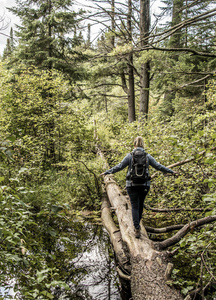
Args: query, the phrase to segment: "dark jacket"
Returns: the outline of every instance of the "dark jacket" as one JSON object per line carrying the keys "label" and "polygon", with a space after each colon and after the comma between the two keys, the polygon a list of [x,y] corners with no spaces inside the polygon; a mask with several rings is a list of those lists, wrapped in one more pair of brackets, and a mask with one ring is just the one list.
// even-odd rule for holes
{"label": "dark jacket", "polygon": [[[132,161],[132,154],[130,153],[128,153],[121,162],[112,168],[104,172],[105,175],[112,174],[113,174],[122,170],[128,166],[127,176],[128,174],[129,176],[129,171],[131,167]],[[147,153],[147,163],[148,167],[150,165],[157,170],[158,170],[165,173],[173,173],[173,171],[171,169],[167,168],[156,161],[151,155]],[[126,180],[126,187],[133,186],[141,185],[150,186],[150,180],[143,184],[134,184],[130,181],[132,180]],[[144,151],[144,149],[140,147],[135,148]],[[134,148],[133,152],[135,150]],[[150,174],[149,175],[150,177]]]}

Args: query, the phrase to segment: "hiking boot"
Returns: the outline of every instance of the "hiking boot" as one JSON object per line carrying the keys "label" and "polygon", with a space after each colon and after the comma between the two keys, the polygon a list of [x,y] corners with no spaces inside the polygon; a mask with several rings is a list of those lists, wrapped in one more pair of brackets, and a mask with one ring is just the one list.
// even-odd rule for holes
{"label": "hiking boot", "polygon": [[141,234],[140,231],[140,227],[139,229],[135,229],[135,236],[136,238],[140,238]]}

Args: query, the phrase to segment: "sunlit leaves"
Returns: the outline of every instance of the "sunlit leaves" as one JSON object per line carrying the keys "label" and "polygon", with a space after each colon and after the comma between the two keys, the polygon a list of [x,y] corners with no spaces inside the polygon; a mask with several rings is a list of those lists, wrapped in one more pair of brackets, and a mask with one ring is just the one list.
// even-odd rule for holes
{"label": "sunlit leaves", "polygon": [[[65,81],[63,75],[56,71],[43,71],[33,67],[28,69],[23,69],[19,75],[12,75],[10,79],[7,76],[3,77],[4,81],[4,89],[1,90],[0,97],[2,101],[2,108],[4,111],[4,118],[1,119],[2,124],[10,134],[8,140],[14,143],[15,150],[13,156],[17,164],[28,166],[40,167],[52,161],[56,162],[63,158],[65,149],[67,143],[79,141],[87,132],[84,127],[85,121],[78,110],[68,102],[72,91],[67,81]],[[10,151],[5,147],[2,152]]]}

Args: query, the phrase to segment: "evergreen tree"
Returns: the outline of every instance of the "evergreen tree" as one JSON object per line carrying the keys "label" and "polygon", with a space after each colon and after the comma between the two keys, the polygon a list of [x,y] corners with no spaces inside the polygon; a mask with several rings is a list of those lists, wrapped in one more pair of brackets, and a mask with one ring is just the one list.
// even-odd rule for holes
{"label": "evergreen tree", "polygon": [[[39,67],[50,69],[55,68],[73,75],[73,78],[76,78],[78,74],[75,68],[73,59],[74,49],[74,40],[76,27],[78,26],[77,17],[81,11],[77,13],[71,10],[72,6],[72,0],[49,0],[45,1],[39,0],[16,0],[16,6],[9,10],[21,18],[21,23],[16,34],[19,38],[19,45],[16,52],[15,61],[23,62],[29,65],[35,65]],[[79,59],[79,55],[76,55],[76,59]]]}
{"label": "evergreen tree", "polygon": [[204,101],[205,97],[203,93],[206,89],[206,84],[211,77],[215,69],[214,44],[213,40],[215,31],[213,27],[215,15],[215,12],[210,1],[195,1],[174,0],[163,2],[166,3],[166,12],[171,15],[171,22],[166,24],[166,27],[159,29],[167,32],[166,39],[160,41],[160,44],[166,52],[158,53],[158,57],[154,62],[153,70],[155,74],[154,81],[156,83],[155,87],[157,92],[159,91],[159,98],[164,94],[164,99],[161,104],[160,108],[162,113],[166,116],[170,116],[180,109],[185,108],[185,98],[190,98],[190,103],[198,105]]}
{"label": "evergreen tree", "polygon": [[7,43],[5,48],[3,52],[3,60],[4,60],[9,57],[10,57],[10,56],[14,50],[15,47],[14,42],[13,28],[11,27],[10,33],[10,37],[7,39]]}
{"label": "evergreen tree", "polygon": [[[94,50],[100,55],[96,63],[94,71],[94,82],[97,75],[97,86],[103,86],[102,101],[105,105],[105,110],[108,111],[110,110],[109,104],[115,103],[115,106],[124,107],[122,111],[128,110],[128,118],[129,122],[135,121],[135,90],[134,77],[133,54],[131,51],[133,46],[134,16],[134,5],[133,1],[128,0],[126,4],[122,4],[113,0],[107,3],[104,1],[97,5],[95,15],[99,15],[100,10],[100,19],[95,19],[95,22],[102,23],[105,28],[102,35],[98,39],[97,46]],[[112,89],[118,89],[118,95],[113,96]],[[103,22],[100,21],[103,16]],[[101,57],[102,54],[105,57]],[[95,70],[97,67],[98,71]]]}

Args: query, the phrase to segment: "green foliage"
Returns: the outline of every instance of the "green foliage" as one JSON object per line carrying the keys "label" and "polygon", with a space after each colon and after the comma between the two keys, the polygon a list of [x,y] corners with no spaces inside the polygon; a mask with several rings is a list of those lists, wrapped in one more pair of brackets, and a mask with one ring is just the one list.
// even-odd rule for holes
{"label": "green foliage", "polygon": [[[54,299],[54,291],[61,289],[70,297],[72,293],[64,279],[74,272],[73,265],[68,266],[68,261],[74,258],[77,253],[82,250],[82,239],[88,234],[87,230],[79,233],[83,223],[73,222],[73,218],[78,218],[78,213],[72,214],[71,210],[100,209],[101,188],[97,175],[101,168],[95,160],[95,141],[93,137],[93,125],[89,125],[88,118],[84,113],[84,109],[75,107],[68,101],[71,88],[58,71],[46,72],[35,68],[23,69],[19,76],[1,66],[1,99],[0,112],[1,116],[0,155],[1,159],[0,168],[0,216],[0,239],[1,243],[0,256],[0,278],[7,288],[6,282],[11,283],[19,298],[26,299]],[[77,231],[76,235],[71,236],[70,227]],[[63,248],[65,252],[64,260],[61,260],[61,252]],[[74,285],[77,279],[73,275]],[[78,274],[86,271],[81,269]],[[14,276],[16,281],[14,286]]]}
{"label": "green foliage", "polygon": [[[0,210],[1,214],[0,225],[0,233],[1,247],[0,256],[1,282],[11,281],[14,277],[14,268],[22,271],[17,273],[17,279],[18,281],[15,286],[15,290],[21,291],[26,298],[24,299],[29,299],[36,295],[40,296],[45,293],[50,294],[50,289],[46,287],[47,280],[43,280],[43,285],[41,284],[42,280],[48,277],[48,274],[53,274],[58,270],[53,265],[52,268],[47,268],[47,264],[46,261],[50,255],[48,250],[43,249],[45,236],[49,237],[51,234],[50,227],[47,227],[46,224],[41,223],[37,223],[38,216],[33,212],[31,204],[23,202],[22,193],[33,193],[33,191],[28,191],[23,187],[15,188],[15,189],[8,186],[1,186],[1,203]],[[44,218],[45,223],[50,222],[52,215],[49,205],[48,204],[46,211],[46,218]],[[20,287],[19,285],[22,281],[26,281],[27,285],[26,287]],[[33,237],[37,235],[37,240]]]}
{"label": "green foliage", "polygon": [[[212,275],[216,272],[216,267],[215,260],[216,262],[215,243],[215,230],[214,226],[210,225],[206,225],[201,229],[196,232],[193,232],[193,235],[187,235],[180,243],[181,250],[176,254],[174,258],[175,268],[172,273],[173,284],[178,286],[182,289],[182,293],[185,295],[197,285],[205,286],[212,281]],[[206,296],[206,299],[212,299],[213,295],[209,292]]]}
{"label": "green foliage", "polygon": [[[15,68],[17,64],[23,63],[28,67],[33,65],[48,70],[54,68],[59,70],[70,76],[70,80],[73,81],[81,76],[82,71],[79,72],[79,67],[77,61],[83,58],[82,54],[73,50],[77,43],[77,38],[76,29],[78,26],[78,16],[82,14],[82,10],[76,12],[71,9],[72,5],[72,0],[62,0],[61,3],[56,0],[52,0],[48,2],[27,0],[28,1],[16,0],[16,6],[9,8],[11,12],[20,18],[21,23],[16,34],[19,38],[19,43],[10,58],[10,62]],[[70,63],[68,63],[68,59],[70,59]]]}
{"label": "green foliage", "polygon": [[[146,201],[148,205],[160,208],[184,207],[190,210],[186,212],[165,214],[145,212],[144,223],[156,227],[188,222],[204,216],[215,215],[215,144],[216,134],[215,111],[216,103],[215,80],[209,80],[208,75],[215,71],[215,57],[200,56],[177,52],[152,50],[139,52],[139,35],[134,25],[133,46],[129,45],[126,25],[120,20],[118,31],[106,31],[97,42],[96,46],[85,45],[82,35],[77,33],[77,13],[67,10],[72,1],[28,1],[17,1],[17,7],[12,9],[21,19],[22,23],[18,33],[19,45],[14,49],[12,33],[5,52],[5,58],[9,57],[14,69],[6,70],[5,66],[0,65],[0,181],[1,187],[0,216],[0,276],[1,282],[9,282],[13,277],[13,271],[17,273],[15,288],[22,299],[53,299],[55,292],[62,289],[66,289],[68,297],[72,297],[64,280],[64,276],[71,276],[76,285],[76,278],[72,264],[68,265],[75,256],[74,248],[81,252],[80,240],[69,233],[71,227],[87,236],[86,228],[77,228],[77,222],[72,222],[73,218],[77,220],[84,209],[100,210],[101,189],[99,175],[103,170],[102,162],[96,158],[96,142],[100,142],[111,167],[118,162],[129,152],[133,150],[133,139],[138,135],[144,136],[146,150],[161,163],[167,166],[186,159],[194,160],[176,168],[180,173],[179,178],[165,177],[161,174],[153,178],[151,189]],[[177,286],[185,295],[198,286],[206,286],[212,279],[211,274],[215,274],[216,269],[215,244],[215,228],[211,225],[207,225],[190,233],[178,243],[179,250],[174,259],[175,266],[170,284]],[[128,51],[135,50],[133,58],[135,82],[136,110],[139,111],[140,75],[140,66],[147,61],[151,61],[150,109],[147,123],[137,122],[127,124],[127,109]],[[157,47],[186,47],[199,51],[214,52],[214,22],[207,22],[203,19],[197,26],[185,28],[165,41],[159,41]],[[176,20],[173,15],[173,25],[194,15],[194,7],[189,5],[186,12],[184,5]],[[125,171],[114,175],[123,189],[125,182]],[[197,4],[201,10],[208,9],[209,1]],[[169,8],[185,1],[168,1]],[[54,68],[70,74],[69,81]],[[202,213],[195,212],[191,209],[199,207],[204,208]],[[65,255],[64,261],[59,260],[63,247]],[[29,67],[19,66],[20,60]],[[71,213],[71,209],[77,209],[76,215]],[[78,79],[78,84],[71,85]],[[170,235],[165,233],[164,239]],[[97,120],[95,129],[93,124]],[[89,61],[83,60],[88,57]]]}
{"label": "green foliage", "polygon": [[[102,132],[109,132],[111,148],[106,145],[105,150],[111,167],[122,160],[125,155],[133,150],[133,141],[136,136],[140,135],[144,138],[145,148],[157,161],[166,166],[172,165],[177,162],[192,159],[192,161],[175,168],[180,173],[180,177],[165,176],[160,173],[152,180],[150,192],[146,200],[146,204],[153,207],[160,208],[186,208],[190,210],[177,213],[164,214],[145,211],[144,220],[144,224],[154,227],[163,227],[175,224],[184,224],[197,219],[216,214],[215,206],[216,202],[215,187],[216,182],[215,173],[216,164],[215,155],[216,126],[215,95],[215,82],[213,81],[209,86],[206,96],[208,100],[200,109],[193,113],[184,115],[183,112],[171,118],[169,122],[160,121],[156,114],[150,118],[147,123],[134,122],[130,124],[123,123],[118,126],[118,122],[101,124],[104,129],[100,129],[102,141],[104,138]],[[185,295],[198,286],[204,286],[211,282],[212,278],[211,274],[216,273],[215,240],[215,230],[213,225],[206,225],[201,228],[187,234],[173,249],[180,248],[174,258],[175,269],[172,274],[172,281],[168,284],[172,284],[181,289],[182,293]],[[126,170],[115,174],[115,178],[124,190]],[[166,234],[162,237],[151,235],[151,239],[166,238],[172,235]],[[203,208],[203,212],[194,212],[192,208]],[[207,290],[208,295],[206,299],[212,299],[212,292]],[[156,171],[150,168],[151,175]],[[117,131],[114,125],[118,127]],[[207,213],[206,209],[210,209]]]}
{"label": "green foliage", "polygon": [[0,278],[2,287],[9,288],[10,283],[16,293],[16,299],[49,299],[54,299],[55,292],[63,290],[65,295],[73,298],[73,292],[69,287],[70,281],[66,280],[73,274],[73,283],[76,284],[76,280],[86,272],[82,269],[75,269],[73,264],[69,263],[83,250],[83,242],[89,235],[87,228],[81,221],[77,222],[76,214],[70,212],[70,206],[60,196],[61,191],[58,187],[59,182],[54,180],[55,176],[49,176],[43,185],[35,186],[35,190],[30,190],[23,186],[17,186],[17,182],[21,184],[22,180],[18,174],[16,187],[12,189],[13,181],[10,186],[0,186],[0,240],[1,244],[0,255]]}
{"label": "green foliage", "polygon": [[21,72],[19,76],[10,72],[10,78],[7,76],[3,77],[1,84],[4,88],[1,93],[2,111],[3,117],[1,121],[1,127],[7,132],[16,137],[14,152],[14,158],[18,165],[24,165],[30,167],[40,167],[50,163],[54,163],[64,159],[63,153],[68,142],[76,143],[77,150],[84,137],[88,135],[84,127],[84,121],[80,113],[75,110],[69,102],[67,102],[71,89],[67,81],[65,81],[62,75],[56,71],[48,72],[39,70],[35,68],[30,68]]}
{"label": "green foliage", "polygon": [[[0,176],[0,240],[1,244],[0,255],[0,281],[5,283],[2,287],[9,288],[11,285],[17,296],[23,299],[54,299],[55,291],[63,290],[65,295],[73,298],[73,292],[69,287],[69,282],[65,279],[73,275],[73,283],[76,284],[76,280],[86,271],[82,269],[77,270],[69,262],[77,256],[83,249],[82,242],[89,234],[85,224],[82,223],[78,213],[72,213],[72,208],[86,209],[99,208],[100,187],[96,181],[98,179],[90,168],[96,167],[93,158],[89,163],[88,167],[84,164],[82,176],[76,176],[75,172],[83,165],[82,161],[85,157],[80,157],[80,162],[74,162],[70,164],[73,169],[71,173],[68,165],[58,165],[55,170],[41,171],[41,180],[37,181],[38,175],[34,177],[34,169],[30,169],[22,167],[16,173],[16,167],[13,160],[6,167],[13,171],[13,179],[5,171],[5,176]],[[5,154],[5,163],[8,163],[8,158]],[[88,188],[92,190],[87,193]],[[73,228],[73,233],[71,233],[71,228]]]}

